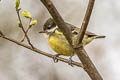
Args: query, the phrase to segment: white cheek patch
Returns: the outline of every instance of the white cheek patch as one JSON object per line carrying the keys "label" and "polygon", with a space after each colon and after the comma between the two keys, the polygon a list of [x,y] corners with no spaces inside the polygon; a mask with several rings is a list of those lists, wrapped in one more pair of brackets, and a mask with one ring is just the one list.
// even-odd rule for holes
{"label": "white cheek patch", "polygon": [[57,27],[57,26],[50,29],[46,30],[49,32],[53,32]]}

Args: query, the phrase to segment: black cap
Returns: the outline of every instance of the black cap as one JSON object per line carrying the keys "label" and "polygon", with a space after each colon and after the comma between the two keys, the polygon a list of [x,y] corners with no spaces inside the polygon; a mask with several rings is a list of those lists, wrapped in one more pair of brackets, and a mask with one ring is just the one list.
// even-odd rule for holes
{"label": "black cap", "polygon": [[55,26],[56,28],[56,25],[53,19],[51,18],[49,18],[45,23],[43,29],[44,31],[50,29],[54,28]]}

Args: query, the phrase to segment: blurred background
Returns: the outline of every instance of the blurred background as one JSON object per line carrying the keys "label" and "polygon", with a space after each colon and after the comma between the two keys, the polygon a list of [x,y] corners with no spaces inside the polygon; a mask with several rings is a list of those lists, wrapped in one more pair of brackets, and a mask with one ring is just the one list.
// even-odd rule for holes
{"label": "blurred background", "polygon": [[[38,54],[15,44],[0,38],[0,80],[90,80],[89,76],[87,74],[82,68],[76,67],[77,66],[72,67],[65,63],[59,61],[58,63],[54,63],[52,59],[42,55]],[[104,80],[120,80],[120,53],[120,36],[119,38],[120,32],[120,15],[119,17],[120,11],[120,0],[96,0],[92,15],[90,21],[88,28],[88,31],[95,33],[99,35],[104,35],[107,37],[104,39],[95,40],[87,46],[85,48],[88,53],[89,56],[95,65],[102,76]],[[47,10],[44,6],[40,1],[41,0],[21,0],[20,8],[21,6],[21,8],[26,10],[31,13],[33,19],[37,19],[38,20],[38,24],[31,28],[32,29],[28,33],[32,43],[34,46],[43,51],[55,54],[55,53],[48,45],[47,41],[44,37],[43,35],[38,33],[41,30],[44,23],[50,16]],[[22,30],[18,27],[17,23],[18,19],[15,8],[15,0],[1,0],[0,5],[0,29],[5,35],[17,40],[21,40],[23,36],[23,34]],[[80,27],[85,13],[86,7],[87,9],[88,0],[52,0],[58,10],[66,22],[68,22],[78,27]],[[27,27],[29,20],[21,16],[25,29]],[[79,61],[79,60],[76,55],[72,60]],[[26,40],[25,43],[27,44]]]}

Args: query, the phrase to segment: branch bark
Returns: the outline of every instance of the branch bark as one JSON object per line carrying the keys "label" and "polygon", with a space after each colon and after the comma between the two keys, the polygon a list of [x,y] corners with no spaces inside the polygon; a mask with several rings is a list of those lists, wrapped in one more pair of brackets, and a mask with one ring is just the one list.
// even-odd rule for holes
{"label": "branch bark", "polygon": [[76,44],[77,45],[81,44],[83,39],[88,26],[88,25],[91,15],[93,8],[95,0],[89,0],[89,2],[86,12],[84,19],[82,23],[81,29],[77,37]]}
{"label": "branch bark", "polygon": [[[82,46],[82,41],[84,37],[86,30],[88,26],[89,21],[90,19],[94,4],[95,0],[89,0],[89,2],[86,13],[84,19],[82,23],[81,29],[78,35],[76,40],[75,47],[77,47],[78,45],[78,48],[75,48],[75,50],[80,60],[84,66],[84,69],[88,74],[91,78],[93,80],[102,80],[102,77],[101,76],[94,65],[91,60],[87,54],[85,50]],[[79,46],[80,45],[80,48]]]}

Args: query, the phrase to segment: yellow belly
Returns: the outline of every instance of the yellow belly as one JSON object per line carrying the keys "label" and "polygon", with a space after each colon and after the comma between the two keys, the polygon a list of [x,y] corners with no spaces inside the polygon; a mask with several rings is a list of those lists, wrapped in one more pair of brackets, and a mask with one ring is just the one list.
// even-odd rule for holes
{"label": "yellow belly", "polygon": [[71,47],[63,35],[61,38],[58,34],[58,36],[53,35],[48,38],[48,42],[52,49],[59,54],[66,56],[71,56],[74,52],[73,48]]}

